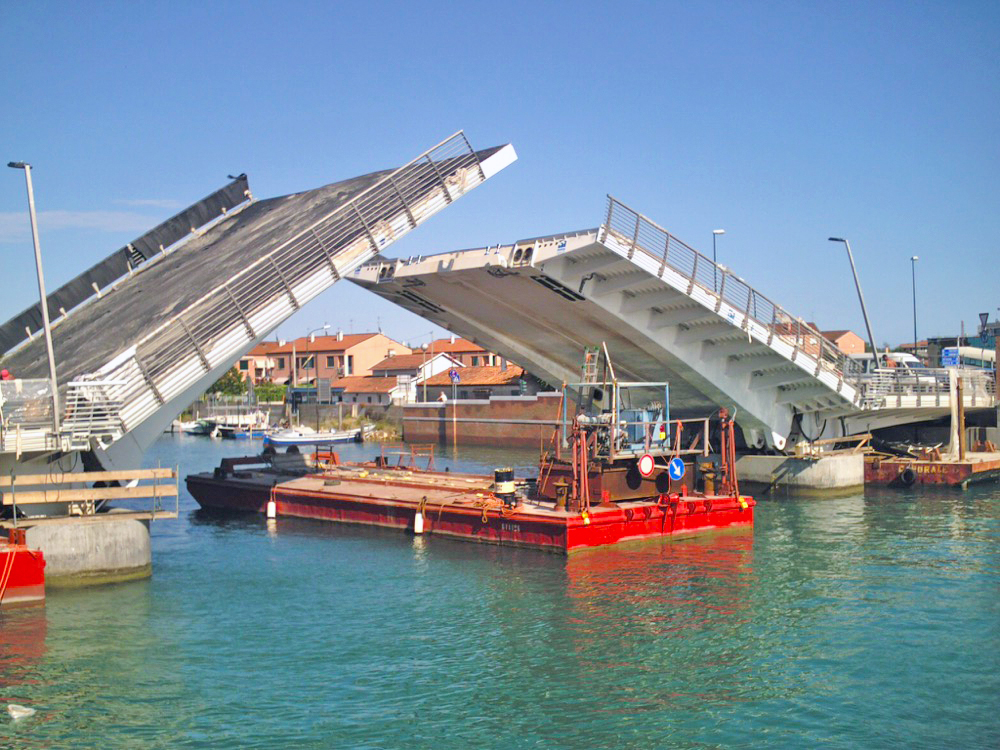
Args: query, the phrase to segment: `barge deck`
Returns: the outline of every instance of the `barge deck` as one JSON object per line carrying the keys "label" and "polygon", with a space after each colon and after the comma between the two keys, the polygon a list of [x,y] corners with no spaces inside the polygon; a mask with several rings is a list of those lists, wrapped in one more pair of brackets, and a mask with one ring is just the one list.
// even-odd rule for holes
{"label": "barge deck", "polygon": [[413,532],[509,546],[526,547],[566,554],[582,549],[630,541],[736,527],[752,527],[754,499],[748,497],[665,493],[646,499],[604,503],[580,510],[559,509],[557,501],[525,496],[513,508],[497,498],[492,477],[372,466],[335,465],[318,473],[284,481],[269,471],[203,473],[187,476],[188,491],[205,508],[267,513],[270,501],[277,517],[287,516],[394,528]]}

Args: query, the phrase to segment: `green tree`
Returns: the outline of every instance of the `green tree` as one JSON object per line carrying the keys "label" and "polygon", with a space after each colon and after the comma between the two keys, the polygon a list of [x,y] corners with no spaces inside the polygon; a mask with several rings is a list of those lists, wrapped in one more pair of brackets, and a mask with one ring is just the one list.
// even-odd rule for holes
{"label": "green tree", "polygon": [[229,370],[206,391],[207,393],[225,395],[241,395],[245,393],[247,389],[247,383],[241,376],[237,368],[234,367]]}
{"label": "green tree", "polygon": [[286,386],[269,382],[260,382],[255,387],[255,392],[258,402],[276,402],[285,400]]}

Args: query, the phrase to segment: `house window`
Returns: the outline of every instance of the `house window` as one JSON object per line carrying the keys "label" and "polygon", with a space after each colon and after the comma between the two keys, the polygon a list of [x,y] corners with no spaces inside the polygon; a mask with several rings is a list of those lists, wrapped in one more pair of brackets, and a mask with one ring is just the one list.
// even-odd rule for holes
{"label": "house window", "polygon": [[244,372],[249,371],[249,360],[241,360],[239,364],[239,369]]}
{"label": "house window", "polygon": [[310,369],[314,367],[314,356],[309,355],[307,356],[300,356],[297,358],[298,364],[298,368],[303,369]]}
{"label": "house window", "polygon": [[284,369],[285,367],[285,361],[284,357],[280,357],[276,359],[277,363],[276,368],[279,369]]}
{"label": "house window", "polygon": [[473,356],[471,359],[471,365],[474,366],[478,366],[478,362],[479,358],[477,356]]}
{"label": "house window", "polygon": [[326,368],[333,368],[337,367],[336,359],[337,360],[336,356],[328,355],[326,358]]}
{"label": "house window", "polygon": [[353,362],[354,358],[353,355],[347,355],[346,360],[345,375],[352,375],[354,370],[353,366]]}
{"label": "house window", "polygon": [[372,398],[373,397],[369,396],[367,398],[367,403],[372,403]]}
{"label": "house window", "polygon": [[473,398],[487,400],[490,396],[490,389],[477,389],[473,391]]}

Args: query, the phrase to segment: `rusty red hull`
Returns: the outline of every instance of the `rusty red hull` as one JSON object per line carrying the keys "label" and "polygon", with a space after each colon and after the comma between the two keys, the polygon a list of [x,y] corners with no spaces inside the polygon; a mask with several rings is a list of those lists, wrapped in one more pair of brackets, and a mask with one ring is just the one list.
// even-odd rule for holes
{"label": "rusty red hull", "polygon": [[440,490],[436,485],[415,480],[337,481],[328,487],[321,476],[274,484],[273,488],[261,479],[218,478],[207,473],[187,477],[189,493],[205,508],[264,512],[270,499],[275,502],[276,515],[413,530],[420,515],[424,533],[486,543],[539,549],[564,554],[578,550],[637,540],[753,526],[754,501],[750,498],[665,496],[649,500],[612,503],[592,508],[588,514],[568,512],[521,502],[514,510],[483,503],[483,493],[472,489],[463,494]]}
{"label": "rusty red hull", "polygon": [[41,550],[32,550],[23,544],[0,544],[0,607],[5,607],[42,602],[45,598],[44,575],[45,561]]}
{"label": "rusty red hull", "polygon": [[886,459],[875,457],[867,457],[865,464],[865,484],[893,487],[902,487],[914,485],[965,486],[974,482],[994,480],[1000,477],[1000,457],[993,460],[961,461],[927,461],[899,458]]}

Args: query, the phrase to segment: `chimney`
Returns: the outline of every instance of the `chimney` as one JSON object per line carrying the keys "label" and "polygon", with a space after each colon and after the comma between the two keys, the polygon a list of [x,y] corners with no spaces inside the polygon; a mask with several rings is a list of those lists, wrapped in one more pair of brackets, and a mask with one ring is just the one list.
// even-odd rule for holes
{"label": "chimney", "polygon": [[342,330],[338,330],[336,336],[336,340],[339,341],[343,341],[343,337],[344,335]]}
{"label": "chimney", "polygon": [[456,336],[453,334],[451,334],[450,338],[450,342],[451,344],[455,344],[456,340]]}

